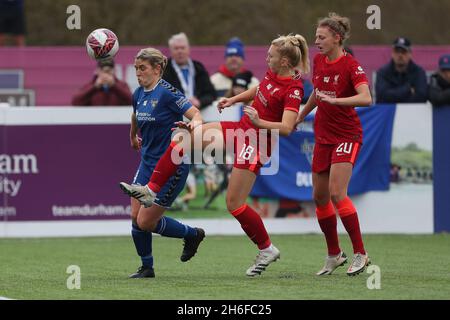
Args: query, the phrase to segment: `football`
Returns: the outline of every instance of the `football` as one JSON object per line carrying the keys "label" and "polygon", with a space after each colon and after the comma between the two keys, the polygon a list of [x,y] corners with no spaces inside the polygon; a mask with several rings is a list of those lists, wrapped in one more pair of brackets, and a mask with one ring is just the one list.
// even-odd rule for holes
{"label": "football", "polygon": [[94,59],[99,60],[109,58],[113,58],[117,54],[119,47],[119,42],[117,37],[114,32],[108,29],[104,28],[100,28],[91,32],[88,36],[86,40],[86,47],[88,55]]}

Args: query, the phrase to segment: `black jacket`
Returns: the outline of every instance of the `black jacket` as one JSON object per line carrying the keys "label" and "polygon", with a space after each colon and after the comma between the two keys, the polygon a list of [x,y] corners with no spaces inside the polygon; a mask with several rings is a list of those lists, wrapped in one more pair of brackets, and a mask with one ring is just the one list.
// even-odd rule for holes
{"label": "black jacket", "polygon": [[450,106],[450,82],[448,82],[438,73],[436,73],[431,76],[429,90],[429,99],[431,103],[435,106],[439,106],[446,105]]}
{"label": "black jacket", "polygon": [[[201,104],[200,109],[205,107],[211,104],[216,98],[216,92],[210,80],[209,74],[204,66],[200,62],[193,60],[193,63],[195,71],[195,83],[194,94],[199,100]],[[184,93],[183,89],[171,62],[172,59],[170,58],[167,65],[166,69],[162,78]]]}
{"label": "black jacket", "polygon": [[[377,71],[376,86],[376,103],[403,103],[426,102],[428,92],[426,74],[423,69],[412,61],[411,60],[405,73],[400,73],[396,71],[393,61],[392,61]],[[412,93],[411,88],[414,88],[414,93]]]}

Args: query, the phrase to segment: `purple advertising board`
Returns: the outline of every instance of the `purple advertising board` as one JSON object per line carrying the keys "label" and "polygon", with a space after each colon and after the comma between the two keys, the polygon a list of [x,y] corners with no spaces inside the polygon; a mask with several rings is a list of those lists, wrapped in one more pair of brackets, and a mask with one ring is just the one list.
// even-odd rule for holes
{"label": "purple advertising board", "polygon": [[[140,155],[129,146],[129,125],[124,122],[118,124],[108,123],[100,124],[93,120],[94,124],[85,123],[71,124],[8,124],[0,127],[1,136],[0,161],[0,187],[2,214],[1,220],[16,221],[28,221],[110,219],[128,218],[130,211],[130,199],[122,193],[118,186],[119,181],[131,181],[139,163]],[[67,112],[67,117],[72,117],[71,112]],[[44,112],[41,117],[49,116]],[[104,116],[109,117],[105,109]],[[86,117],[90,116],[87,110]]]}

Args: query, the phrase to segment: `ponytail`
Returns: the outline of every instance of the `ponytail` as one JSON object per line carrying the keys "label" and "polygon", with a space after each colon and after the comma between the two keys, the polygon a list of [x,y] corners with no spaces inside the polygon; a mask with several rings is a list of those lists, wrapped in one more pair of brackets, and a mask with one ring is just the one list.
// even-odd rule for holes
{"label": "ponytail", "polygon": [[309,56],[309,52],[307,43],[304,37],[298,34],[294,35],[290,34],[286,36],[281,36],[276,39],[272,41],[272,45],[276,46],[281,56],[287,57],[289,62],[290,66],[295,69],[299,69],[303,74],[309,73],[310,69]]}

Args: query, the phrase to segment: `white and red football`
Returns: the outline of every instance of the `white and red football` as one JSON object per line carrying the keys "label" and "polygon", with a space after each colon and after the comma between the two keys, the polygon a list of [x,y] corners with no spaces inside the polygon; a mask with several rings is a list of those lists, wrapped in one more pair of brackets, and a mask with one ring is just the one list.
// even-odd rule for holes
{"label": "white and red football", "polygon": [[111,30],[104,28],[100,28],[95,30],[90,33],[86,40],[86,47],[88,55],[94,59],[99,60],[109,58],[113,58],[117,54],[119,47],[119,42],[117,36]]}

